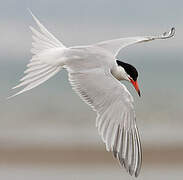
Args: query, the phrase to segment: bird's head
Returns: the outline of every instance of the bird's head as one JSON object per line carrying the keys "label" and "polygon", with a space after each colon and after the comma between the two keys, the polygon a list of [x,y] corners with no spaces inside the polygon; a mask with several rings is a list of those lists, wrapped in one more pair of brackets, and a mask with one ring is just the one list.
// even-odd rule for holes
{"label": "bird's head", "polygon": [[137,81],[138,75],[138,73],[135,67],[127,63],[125,63],[121,61],[116,60],[117,64],[125,70],[121,71],[123,72],[123,79],[128,81],[132,83],[137,92],[139,96],[141,96],[139,88]]}

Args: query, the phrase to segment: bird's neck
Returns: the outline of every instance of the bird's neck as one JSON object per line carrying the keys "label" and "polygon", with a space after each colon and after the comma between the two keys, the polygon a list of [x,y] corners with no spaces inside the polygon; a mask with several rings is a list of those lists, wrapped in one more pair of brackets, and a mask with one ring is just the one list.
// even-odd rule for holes
{"label": "bird's neck", "polygon": [[114,77],[120,81],[123,80],[127,80],[128,81],[129,80],[127,75],[123,67],[120,66],[116,66],[111,72]]}

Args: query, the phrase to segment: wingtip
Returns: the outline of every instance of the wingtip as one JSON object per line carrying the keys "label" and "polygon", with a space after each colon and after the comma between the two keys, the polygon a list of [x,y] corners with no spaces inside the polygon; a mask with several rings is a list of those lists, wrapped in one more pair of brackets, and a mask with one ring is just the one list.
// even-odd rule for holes
{"label": "wingtip", "polygon": [[173,37],[175,34],[175,27],[172,27],[168,34],[168,37]]}
{"label": "wingtip", "polygon": [[169,32],[164,32],[162,36],[163,39],[170,38],[174,36],[175,34],[175,27],[172,27]]}
{"label": "wingtip", "polygon": [[174,36],[176,31],[175,27],[172,27],[170,32],[172,33],[169,33],[173,36]]}
{"label": "wingtip", "polygon": [[138,177],[140,173],[139,172],[135,172],[135,177],[137,178]]}

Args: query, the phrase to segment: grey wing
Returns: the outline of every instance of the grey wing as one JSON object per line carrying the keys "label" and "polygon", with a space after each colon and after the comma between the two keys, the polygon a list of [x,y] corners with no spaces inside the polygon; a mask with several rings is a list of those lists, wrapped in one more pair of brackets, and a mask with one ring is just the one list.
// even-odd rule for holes
{"label": "grey wing", "polygon": [[94,45],[100,47],[106,50],[112,54],[115,57],[121,49],[127,46],[138,43],[151,41],[153,40],[162,39],[166,39],[174,36],[175,32],[175,28],[170,28],[172,29],[168,32],[166,32],[159,36],[152,36],[132,37],[122,38],[116,39],[100,42]]}
{"label": "grey wing", "polygon": [[118,159],[121,165],[125,167],[128,172],[132,175],[138,176],[141,168],[142,159],[141,144],[138,131],[136,124],[135,114],[133,104],[133,99],[126,87],[113,77],[109,70],[106,70],[101,68],[97,68],[84,71],[76,71],[68,68],[69,74],[69,80],[73,88],[81,98],[83,100],[94,109],[97,113],[96,125],[101,136],[106,145],[107,151],[113,151],[114,157]]}

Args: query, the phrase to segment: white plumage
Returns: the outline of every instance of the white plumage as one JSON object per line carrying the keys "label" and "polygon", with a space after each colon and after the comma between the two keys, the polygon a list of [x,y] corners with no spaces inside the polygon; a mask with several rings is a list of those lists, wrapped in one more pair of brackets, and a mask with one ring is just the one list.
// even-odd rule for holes
{"label": "white plumage", "polygon": [[53,76],[64,67],[67,69],[69,76],[69,80],[74,91],[97,113],[96,125],[103,141],[105,142],[107,151],[113,151],[114,157],[118,159],[121,165],[125,167],[128,172],[132,175],[138,176],[141,168],[142,158],[141,144],[138,130],[136,124],[136,120],[133,103],[133,98],[126,88],[119,80],[128,80],[128,77],[124,70],[118,68],[116,61],[116,56],[120,50],[120,49],[132,44],[149,41],[157,39],[163,39],[171,37],[174,35],[174,28],[172,28],[170,32],[165,33],[161,36],[133,37],[116,39],[102,42],[87,46],[80,46],[67,48],[48,31],[39,21],[35,16],[31,13],[39,28],[39,31],[31,27],[33,42],[31,51],[34,55],[27,66],[27,70],[23,73],[27,74],[21,79],[21,83],[13,88],[25,86],[24,89],[12,96],[11,97],[15,96],[31,89],[41,84]]}

